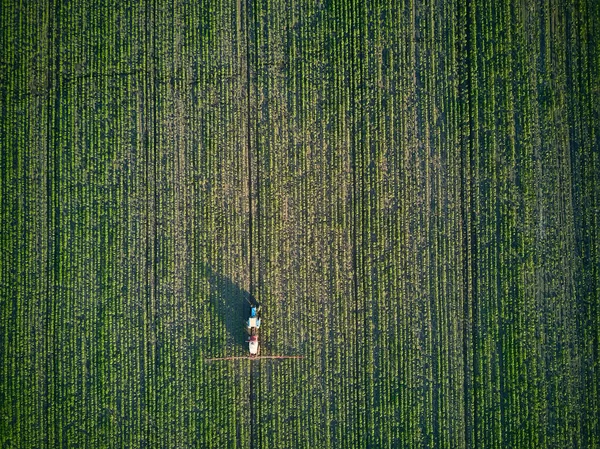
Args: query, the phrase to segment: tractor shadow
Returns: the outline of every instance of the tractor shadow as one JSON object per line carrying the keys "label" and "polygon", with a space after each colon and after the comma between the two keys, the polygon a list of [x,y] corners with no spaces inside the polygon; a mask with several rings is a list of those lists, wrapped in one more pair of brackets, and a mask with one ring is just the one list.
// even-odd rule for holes
{"label": "tractor shadow", "polygon": [[242,288],[228,277],[221,274],[215,271],[208,265],[204,265],[200,267],[209,283],[210,287],[210,305],[216,315],[224,326],[227,334],[227,347],[236,351],[243,348],[247,352],[247,339],[248,335],[246,327],[246,321],[250,314],[251,304],[257,304],[256,299],[246,290]]}

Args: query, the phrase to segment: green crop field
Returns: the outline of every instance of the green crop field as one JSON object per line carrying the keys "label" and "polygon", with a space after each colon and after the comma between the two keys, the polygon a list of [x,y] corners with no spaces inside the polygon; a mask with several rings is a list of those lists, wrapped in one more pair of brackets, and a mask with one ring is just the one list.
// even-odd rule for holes
{"label": "green crop field", "polygon": [[[596,0],[236,0],[105,0],[0,1],[0,448],[269,448],[443,448],[600,448],[600,3]],[[247,355],[245,322],[250,296],[261,304],[261,355],[296,355],[304,358],[212,361],[205,359]]]}

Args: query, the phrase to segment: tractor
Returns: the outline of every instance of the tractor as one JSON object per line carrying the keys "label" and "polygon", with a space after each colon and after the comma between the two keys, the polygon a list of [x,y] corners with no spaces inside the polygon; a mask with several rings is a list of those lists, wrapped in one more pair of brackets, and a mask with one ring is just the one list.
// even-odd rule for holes
{"label": "tractor", "polygon": [[249,352],[251,356],[255,356],[259,354],[259,350],[258,331],[260,327],[260,323],[261,321],[258,315],[259,311],[259,307],[252,305],[249,319],[247,321],[247,328],[249,335],[247,341],[249,344]]}

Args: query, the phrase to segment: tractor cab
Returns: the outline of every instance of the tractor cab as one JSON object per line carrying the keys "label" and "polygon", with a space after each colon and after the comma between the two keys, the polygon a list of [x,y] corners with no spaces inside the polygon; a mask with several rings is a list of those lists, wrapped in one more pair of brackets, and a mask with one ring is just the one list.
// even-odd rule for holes
{"label": "tractor cab", "polygon": [[260,319],[258,316],[258,311],[257,307],[252,307],[251,309],[251,313],[250,317],[247,322],[247,327],[250,331],[252,328],[256,328],[256,329],[260,328]]}

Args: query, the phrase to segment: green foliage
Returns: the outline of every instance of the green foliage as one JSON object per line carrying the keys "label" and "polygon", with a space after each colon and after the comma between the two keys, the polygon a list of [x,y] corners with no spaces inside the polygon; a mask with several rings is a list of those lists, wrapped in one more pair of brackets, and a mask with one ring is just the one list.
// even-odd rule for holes
{"label": "green foliage", "polygon": [[[76,1],[26,5],[5,0],[0,13],[0,446],[9,448],[102,447],[358,448],[435,447],[446,448],[599,447],[599,218],[600,14],[595,2],[419,2],[405,1],[299,2],[266,0],[237,2],[145,2],[126,0],[112,4]],[[247,353],[242,334],[249,293],[262,304],[262,354],[303,354],[303,360],[204,363],[205,358]]]}

